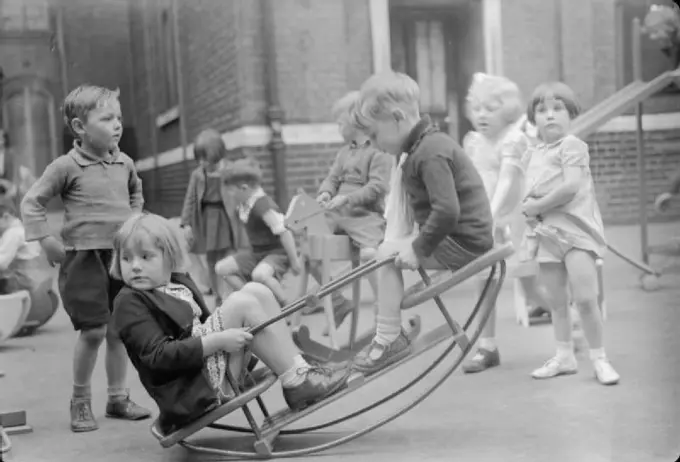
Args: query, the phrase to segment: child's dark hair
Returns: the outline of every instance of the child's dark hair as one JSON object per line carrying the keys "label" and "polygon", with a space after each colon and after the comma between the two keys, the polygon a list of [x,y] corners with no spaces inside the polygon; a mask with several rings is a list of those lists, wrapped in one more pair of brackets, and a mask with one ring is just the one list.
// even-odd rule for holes
{"label": "child's dark hair", "polygon": [[227,151],[225,144],[220,134],[215,129],[207,129],[200,132],[196,137],[194,143],[194,158],[197,160],[205,160],[212,164],[217,164],[218,162],[226,157]]}
{"label": "child's dark hair", "polygon": [[262,179],[262,172],[256,160],[251,158],[243,158],[230,163],[222,172],[222,179],[225,184],[232,185],[246,184],[250,186],[260,186]]}
{"label": "child's dark hair", "polygon": [[535,89],[531,97],[527,110],[527,118],[531,124],[536,124],[535,119],[536,107],[548,99],[553,99],[560,100],[565,106],[571,119],[576,118],[581,112],[581,108],[574,92],[569,86],[561,82],[551,82],[542,84]]}
{"label": "child's dark hair", "polygon": [[78,137],[77,133],[73,130],[72,123],[75,117],[86,123],[89,112],[98,107],[103,103],[112,99],[117,101],[119,99],[120,91],[92,85],[81,85],[73,90],[66,96],[63,106],[64,122],[74,136]]}

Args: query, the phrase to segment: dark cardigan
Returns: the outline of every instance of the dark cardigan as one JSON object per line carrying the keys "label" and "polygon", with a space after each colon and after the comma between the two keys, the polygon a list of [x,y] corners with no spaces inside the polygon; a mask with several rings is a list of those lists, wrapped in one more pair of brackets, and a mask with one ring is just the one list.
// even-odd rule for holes
{"label": "dark cardigan", "polygon": [[409,197],[415,220],[420,226],[420,233],[413,243],[413,248],[419,258],[430,256],[437,246],[448,235],[469,252],[484,253],[493,247],[493,221],[489,202],[482,179],[472,162],[460,146],[452,138],[438,130],[426,116],[414,127],[403,145],[402,151],[409,155],[403,165],[403,185]]}

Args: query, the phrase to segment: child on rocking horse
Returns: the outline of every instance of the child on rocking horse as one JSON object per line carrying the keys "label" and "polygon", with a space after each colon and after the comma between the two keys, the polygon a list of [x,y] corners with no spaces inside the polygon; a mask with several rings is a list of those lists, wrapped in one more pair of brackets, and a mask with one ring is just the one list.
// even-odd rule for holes
{"label": "child on rocking horse", "polygon": [[[318,191],[317,202],[326,209],[326,218],[330,228],[335,234],[346,234],[354,245],[360,250],[360,257],[363,262],[374,258],[378,246],[383,240],[385,231],[384,200],[388,190],[392,160],[388,154],[377,149],[365,135],[352,126],[350,118],[355,105],[358,100],[359,92],[350,92],[335,103],[332,112],[346,145],[339,151],[328,175],[322,183]],[[334,311],[335,323],[338,327],[352,310],[352,304],[338,290],[331,294]],[[372,273],[368,279],[376,299],[378,298],[377,277]],[[320,284],[321,278],[320,267],[313,265],[310,269],[312,275]]]}

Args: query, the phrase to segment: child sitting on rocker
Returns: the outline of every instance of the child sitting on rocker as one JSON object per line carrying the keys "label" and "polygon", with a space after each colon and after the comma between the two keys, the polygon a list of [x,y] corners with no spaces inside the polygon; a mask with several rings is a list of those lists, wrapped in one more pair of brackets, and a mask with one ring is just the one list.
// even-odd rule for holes
{"label": "child sitting on rocker", "polygon": [[332,371],[307,364],[294,344],[284,322],[273,323],[254,336],[246,331],[281,312],[277,302],[266,286],[255,283],[246,284],[241,291],[232,294],[211,314],[194,282],[183,272],[187,257],[178,234],[166,218],[150,214],[139,214],[126,221],[115,237],[111,274],[126,283],[114,301],[113,324],[123,343],[144,387],[157,404],[160,412],[159,421],[161,431],[166,434],[178,429],[233,397],[233,392],[225,381],[227,367],[236,380],[242,379],[242,372],[248,363],[246,349],[250,349],[260,359],[280,378],[287,406],[295,410],[302,409],[338,391],[346,382],[350,369],[337,367]]}
{"label": "child sitting on rocker", "polygon": [[404,292],[402,269],[449,269],[455,271],[493,248],[493,220],[484,184],[472,161],[452,138],[438,129],[427,116],[419,117],[419,88],[416,82],[407,75],[389,72],[372,76],[362,85],[360,99],[354,114],[355,124],[368,135],[378,148],[400,158],[393,183],[397,187],[389,193],[388,208],[392,206],[392,199],[396,197],[398,206],[404,210],[406,228],[415,221],[420,228],[415,238],[409,228],[400,233],[391,232],[390,211],[386,212],[387,218],[386,240],[378,249],[379,258],[398,253],[395,263],[384,266],[378,270],[379,299],[376,335],[372,342],[354,358],[354,369],[365,374],[371,374],[408,355],[412,347],[402,328],[400,306]]}
{"label": "child sitting on rocker", "polygon": [[259,168],[251,159],[239,159],[224,169],[222,179],[230,192],[239,204],[238,209],[239,218],[245,225],[247,235],[252,249],[242,250],[217,262],[215,269],[217,275],[224,278],[233,290],[240,290],[247,281],[260,282],[269,288],[281,304],[285,305],[288,301],[280,280],[289,267],[296,276],[301,270],[301,265],[292,233],[285,227],[284,218],[277,205],[264,191],[261,186],[261,173]]}
{"label": "child sitting on rocker", "polygon": [[[338,124],[340,132],[346,144],[338,153],[328,175],[319,188],[317,201],[326,208],[326,216],[330,229],[337,234],[346,234],[354,245],[360,249],[361,260],[366,261],[375,257],[375,253],[384,236],[385,227],[384,210],[384,199],[388,189],[392,159],[388,154],[377,149],[373,146],[367,136],[354,128],[351,123],[351,116],[360,92],[350,92],[334,104],[333,115]],[[334,309],[336,326],[340,325],[352,310],[352,303],[344,297],[338,290],[331,294]],[[378,298],[377,277],[373,272],[368,279],[376,299]],[[313,265],[310,271],[317,281],[321,282],[320,267]]]}

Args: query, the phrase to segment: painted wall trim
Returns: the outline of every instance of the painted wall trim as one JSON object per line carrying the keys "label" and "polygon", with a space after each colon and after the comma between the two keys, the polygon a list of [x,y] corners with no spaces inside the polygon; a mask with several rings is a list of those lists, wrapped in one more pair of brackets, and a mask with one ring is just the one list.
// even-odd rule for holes
{"label": "painted wall trim", "polygon": [[[343,142],[335,123],[318,123],[316,124],[296,124],[284,125],[282,133],[284,143],[288,146],[296,146],[322,144],[339,144]],[[268,126],[245,126],[229,132],[225,132],[222,136],[227,148],[231,150],[245,147],[254,148],[265,148],[269,142],[270,133]],[[680,130],[680,113],[668,113],[666,114],[647,114],[643,116],[643,126],[646,131]],[[636,127],[635,115],[615,117],[597,131],[601,133],[618,133],[635,131]],[[179,146],[171,150],[160,153],[157,157],[158,167],[162,167],[177,164],[183,162],[182,148]],[[136,161],[137,169],[142,172],[153,170],[155,165],[153,156]],[[193,143],[187,147],[187,159],[194,159]]]}
{"label": "painted wall trim", "polygon": [[486,73],[497,75],[503,75],[502,19],[501,0],[482,0],[482,15],[484,43],[484,53]]}
{"label": "painted wall trim", "polygon": [[387,71],[391,69],[391,47],[390,30],[389,7],[388,0],[369,0],[369,17],[372,41],[373,67],[373,72],[376,73]]}

